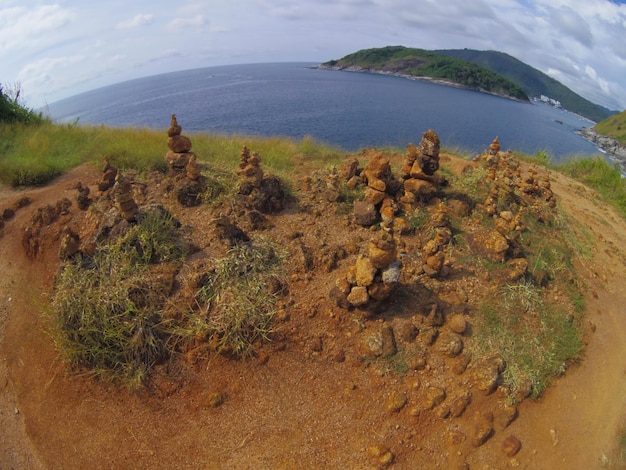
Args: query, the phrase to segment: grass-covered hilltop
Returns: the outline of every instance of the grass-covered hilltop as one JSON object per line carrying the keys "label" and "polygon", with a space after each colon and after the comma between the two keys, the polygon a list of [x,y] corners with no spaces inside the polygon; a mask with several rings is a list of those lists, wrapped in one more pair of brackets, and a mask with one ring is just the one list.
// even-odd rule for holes
{"label": "grass-covered hilltop", "polygon": [[[614,287],[626,273],[621,250],[626,214],[626,186],[618,170],[601,157],[576,159],[555,166],[545,152],[529,155],[513,153],[496,136],[480,155],[463,155],[441,147],[436,129],[420,129],[420,140],[399,148],[366,148],[352,153],[314,140],[197,133],[187,135],[175,115],[163,116],[163,129],[114,128],[32,120],[26,109],[0,121],[0,255],[0,353],[20,401],[10,402],[10,418],[28,416],[36,446],[50,468],[86,468],[110,455],[115,465],[168,468],[187,462],[192,468],[254,466],[271,451],[270,467],[397,468],[462,468],[489,460],[492,469],[534,461],[538,426],[531,411],[597,415],[595,407],[582,408],[585,389],[579,388],[575,407],[542,406],[564,382],[553,385],[556,377],[575,378],[596,346],[615,330],[608,295],[618,313],[623,304]],[[313,442],[315,454],[303,465],[299,451]],[[58,447],[69,449],[72,441],[78,449],[60,457]],[[556,452],[552,441],[547,441],[547,453]]]}
{"label": "grass-covered hilltop", "polygon": [[468,62],[451,58],[441,54],[425,50],[400,46],[389,46],[387,47],[362,50],[348,55],[338,60],[332,60],[321,64],[322,68],[346,69],[351,70],[386,73],[414,77],[425,77],[448,81],[468,88],[509,97],[523,101],[530,101],[523,89],[506,78],[487,69]]}
{"label": "grass-covered hilltop", "polygon": [[323,63],[322,67],[378,72],[448,81],[468,88],[501,95],[525,101],[541,95],[545,95],[560,102],[564,108],[596,122],[605,119],[615,112],[588,101],[554,79],[507,54],[495,51],[480,51],[468,49],[431,51],[400,46],[387,47],[362,50],[346,56],[338,60],[333,60]]}

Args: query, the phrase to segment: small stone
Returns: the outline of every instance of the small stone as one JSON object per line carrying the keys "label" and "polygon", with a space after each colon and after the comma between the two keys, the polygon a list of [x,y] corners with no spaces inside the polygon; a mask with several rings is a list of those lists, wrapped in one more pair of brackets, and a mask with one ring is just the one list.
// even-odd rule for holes
{"label": "small stone", "polygon": [[353,212],[356,224],[363,226],[370,226],[374,224],[378,219],[379,215],[375,205],[364,201],[354,201],[354,210]]}
{"label": "small stone", "polygon": [[469,356],[462,354],[461,353],[454,361],[451,367],[452,372],[457,375],[463,374],[466,370],[469,364],[470,360]]}
{"label": "small stone", "polygon": [[371,285],[373,281],[376,274],[376,269],[369,258],[361,255],[357,258],[356,265],[356,282],[358,286],[367,287]]}
{"label": "small stone", "polygon": [[390,325],[385,325],[382,330],[382,350],[383,356],[391,356],[397,354],[397,348],[394,331]]}
{"label": "small stone", "polygon": [[382,277],[383,283],[388,285],[397,283],[399,280],[401,272],[401,263],[399,260],[395,260],[386,268],[382,270]]}
{"label": "small stone", "polygon": [[518,414],[517,408],[514,404],[503,403],[499,407],[494,416],[494,422],[499,429],[502,430],[508,427],[516,418]]}
{"label": "small stone", "polygon": [[208,396],[206,400],[206,406],[207,406],[211,408],[216,408],[222,405],[224,401],[225,397],[224,396],[221,392],[213,392],[208,395]]}
{"label": "small stone", "polygon": [[520,440],[516,437],[511,435],[504,440],[502,445],[502,449],[504,453],[507,457],[513,457],[518,453],[521,448],[521,444]]}
{"label": "small stone", "polygon": [[463,314],[455,314],[450,317],[448,321],[448,325],[451,330],[456,333],[461,335],[464,334],[467,328],[467,322]]}
{"label": "small stone", "polygon": [[369,299],[369,295],[366,287],[358,286],[354,286],[351,290],[347,297],[348,302],[352,305],[356,307],[366,305]]}
{"label": "small stone", "polygon": [[484,444],[493,434],[493,429],[491,425],[488,421],[481,421],[476,427],[471,442],[474,447],[478,447]]}
{"label": "small stone", "polygon": [[445,390],[441,388],[433,386],[429,386],[425,391],[424,396],[422,402],[423,409],[427,410],[431,410],[443,402],[446,396]]}
{"label": "small stone", "polygon": [[459,445],[463,443],[466,439],[466,435],[462,431],[458,429],[451,429],[446,433],[445,438],[446,442],[450,445]]}
{"label": "small stone", "polygon": [[463,349],[463,341],[461,337],[455,333],[447,332],[442,334],[441,334],[437,343],[439,352],[449,357],[455,357],[459,355]]}
{"label": "small stone", "polygon": [[392,412],[398,412],[406,405],[407,401],[407,397],[405,393],[392,392],[387,402],[387,411]]}
{"label": "small stone", "polygon": [[457,417],[461,416],[469,405],[471,401],[471,395],[468,393],[458,397],[454,399],[450,405],[450,415],[453,417]]}

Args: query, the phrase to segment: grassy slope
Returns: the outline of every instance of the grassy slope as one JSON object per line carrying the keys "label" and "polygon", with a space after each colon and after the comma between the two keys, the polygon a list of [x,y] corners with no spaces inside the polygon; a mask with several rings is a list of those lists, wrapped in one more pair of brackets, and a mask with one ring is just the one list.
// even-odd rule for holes
{"label": "grassy slope", "polygon": [[612,116],[599,123],[595,126],[595,130],[599,133],[614,138],[620,145],[626,145],[626,111]]}

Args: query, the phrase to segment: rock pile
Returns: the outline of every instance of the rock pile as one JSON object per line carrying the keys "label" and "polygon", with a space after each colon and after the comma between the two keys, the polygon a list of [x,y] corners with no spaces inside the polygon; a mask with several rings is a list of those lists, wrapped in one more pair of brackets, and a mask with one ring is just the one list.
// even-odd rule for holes
{"label": "rock pile", "polygon": [[445,247],[449,244],[452,239],[452,233],[449,218],[445,204],[441,202],[431,219],[434,230],[434,237],[426,243],[422,250],[423,262],[423,268],[426,274],[432,277],[436,277],[443,274],[449,265],[449,261],[446,257],[445,252]]}
{"label": "rock pile", "polygon": [[111,164],[108,156],[104,156],[104,165],[102,171],[102,177],[98,185],[98,190],[102,192],[106,191],[114,186],[118,170],[116,167]]}
{"label": "rock pile", "polygon": [[285,205],[285,194],[280,181],[277,177],[270,175],[265,175],[260,165],[261,161],[259,154],[256,151],[251,154],[248,148],[244,146],[241,152],[240,162],[236,172],[240,179],[238,192],[240,200],[247,209],[259,211],[263,213],[276,213],[282,211]]}
{"label": "rock pile", "polygon": [[410,213],[420,204],[429,202],[434,196],[438,190],[440,185],[444,184],[445,180],[436,174],[439,168],[439,162],[440,142],[439,137],[436,132],[431,129],[424,133],[421,141],[418,147],[412,144],[407,145],[404,163],[401,170],[401,176],[404,182],[404,194],[399,201],[400,206],[405,213]]}
{"label": "rock pile", "polygon": [[175,113],[171,115],[171,124],[168,130],[168,146],[169,150],[164,158],[166,162],[174,172],[183,172],[186,168],[192,155],[196,156],[191,152],[192,144],[190,139],[182,134],[182,128],[178,123]]}
{"label": "rock pile", "polygon": [[366,184],[364,199],[363,201],[356,201],[354,207],[354,214],[356,223],[363,226],[367,226],[372,225],[381,218],[385,221],[391,221],[398,209],[394,199],[400,187],[399,182],[393,177],[389,160],[383,153],[376,152],[372,157],[369,162],[359,175],[360,181]]}
{"label": "rock pile", "polygon": [[116,206],[121,216],[128,222],[135,221],[138,213],[138,207],[133,197],[133,191],[132,184],[123,175],[121,171],[118,171],[115,184],[112,189]]}
{"label": "rock pile", "polygon": [[401,270],[401,263],[397,256],[396,243],[391,233],[382,230],[379,235],[373,238],[368,244],[366,252],[359,255],[355,264],[349,268],[347,274],[337,280],[335,288],[331,291],[331,295],[339,307],[346,308],[356,307],[365,309],[369,303],[384,300],[390,296],[399,281]]}
{"label": "rock pile", "polygon": [[527,175],[523,175],[521,167],[511,152],[502,152],[497,136],[487,151],[477,157],[478,161],[482,163],[487,171],[485,182],[488,186],[488,194],[480,208],[494,220],[495,229],[488,231],[478,232],[472,235],[470,243],[474,249],[496,263],[508,263],[508,281],[514,281],[525,275],[528,267],[520,241],[521,234],[526,228],[523,217],[528,213],[532,213],[540,221],[545,222],[553,218],[556,200],[552,191],[549,175],[547,171],[543,176],[539,176],[537,167],[531,167]]}

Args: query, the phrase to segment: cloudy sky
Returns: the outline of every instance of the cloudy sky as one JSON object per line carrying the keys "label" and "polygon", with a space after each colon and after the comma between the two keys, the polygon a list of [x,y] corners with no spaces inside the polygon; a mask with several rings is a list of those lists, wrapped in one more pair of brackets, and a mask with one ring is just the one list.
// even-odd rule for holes
{"label": "cloudy sky", "polygon": [[94,2],[82,0],[0,0],[0,83],[12,85],[20,83],[27,106],[38,107],[78,93],[125,80],[167,72],[210,66],[243,63],[301,61],[316,63],[340,58],[359,49],[395,45],[427,49],[467,48],[505,52],[550,75],[589,100],[615,110],[626,110],[626,0],[222,0],[111,0]]}

